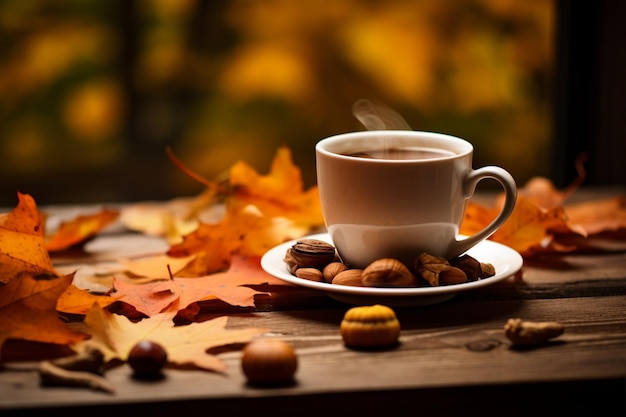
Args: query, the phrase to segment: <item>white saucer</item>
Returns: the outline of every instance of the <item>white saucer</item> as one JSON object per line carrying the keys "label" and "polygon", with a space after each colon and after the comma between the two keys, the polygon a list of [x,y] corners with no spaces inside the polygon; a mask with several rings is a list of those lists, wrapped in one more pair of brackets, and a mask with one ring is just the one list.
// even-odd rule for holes
{"label": "white saucer", "polygon": [[[429,305],[449,300],[457,293],[490,285],[503,280],[513,275],[522,268],[523,262],[521,255],[516,251],[499,243],[487,240],[480,243],[466,253],[481,262],[490,263],[495,267],[496,274],[488,278],[467,283],[436,287],[404,288],[385,288],[361,287],[337,285],[298,278],[290,273],[283,259],[288,248],[296,244],[296,239],[279,245],[266,252],[261,259],[261,265],[264,270],[275,277],[289,283],[322,291],[332,298],[349,304],[360,305],[382,304],[395,307],[403,307]],[[307,238],[317,239],[332,243],[328,233],[307,236]]]}

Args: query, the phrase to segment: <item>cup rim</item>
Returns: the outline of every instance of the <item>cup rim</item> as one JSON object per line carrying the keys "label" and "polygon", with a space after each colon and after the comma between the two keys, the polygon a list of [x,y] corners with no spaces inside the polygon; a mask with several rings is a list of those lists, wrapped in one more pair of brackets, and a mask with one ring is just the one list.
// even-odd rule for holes
{"label": "cup rim", "polygon": [[[426,142],[439,143],[444,142],[455,148],[453,155],[430,160],[426,159],[393,160],[378,158],[369,158],[365,160],[368,161],[399,163],[411,163],[460,158],[472,154],[473,150],[473,145],[468,141],[459,137],[442,133],[426,131],[404,130],[368,130],[366,131],[357,131],[338,134],[327,137],[317,142],[315,146],[316,152],[331,157],[350,159],[355,159],[355,157],[344,154],[347,153],[365,151],[363,148],[355,149],[354,147],[348,148],[342,145],[347,140],[359,139],[363,142],[370,140],[374,137],[385,136],[393,136],[397,138],[406,138],[419,137],[425,139]],[[451,151],[449,147],[444,149]]]}

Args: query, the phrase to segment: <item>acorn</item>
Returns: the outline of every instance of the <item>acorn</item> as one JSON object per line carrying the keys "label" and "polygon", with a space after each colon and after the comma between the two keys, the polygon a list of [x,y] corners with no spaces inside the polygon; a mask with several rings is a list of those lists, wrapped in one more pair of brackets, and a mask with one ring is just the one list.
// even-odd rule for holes
{"label": "acorn", "polygon": [[137,377],[148,378],[157,377],[161,375],[162,368],[166,365],[168,356],[166,350],[158,343],[148,340],[141,340],[130,349],[127,361]]}
{"label": "acorn", "polygon": [[288,343],[278,339],[265,338],[251,341],[244,347],[241,360],[241,368],[248,381],[252,385],[286,385],[294,382],[294,376],[298,366],[298,360],[294,348]]}

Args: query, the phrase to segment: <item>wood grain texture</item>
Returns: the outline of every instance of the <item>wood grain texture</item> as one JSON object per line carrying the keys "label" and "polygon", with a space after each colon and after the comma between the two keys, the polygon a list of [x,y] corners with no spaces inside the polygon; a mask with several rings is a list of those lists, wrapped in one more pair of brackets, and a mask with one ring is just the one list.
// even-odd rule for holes
{"label": "wood grain texture", "polygon": [[[122,366],[107,372],[107,377],[118,390],[114,396],[77,389],[40,387],[37,375],[28,363],[13,366],[6,364],[0,375],[0,409],[64,407],[71,405],[98,406],[106,404],[144,403],[149,409],[154,400],[175,402],[186,401],[200,401],[210,408],[213,401],[245,401],[251,397],[314,396],[347,393],[367,397],[369,392],[420,392],[439,388],[510,387],[509,395],[515,396],[517,386],[530,384],[597,383],[623,380],[626,376],[626,296],[582,297],[562,299],[543,299],[476,302],[459,298],[446,303],[417,309],[405,309],[396,311],[402,326],[400,345],[392,350],[368,352],[350,350],[344,346],[338,331],[338,326],[347,307],[236,314],[231,317],[230,327],[246,327],[251,323],[271,329],[272,335],[292,343],[298,352],[299,362],[296,386],[265,390],[247,387],[239,368],[240,350],[218,353],[229,365],[227,376],[202,372],[168,369],[166,380],[149,383],[134,381],[128,366]],[[522,317],[528,320],[558,320],[566,326],[566,334],[541,347],[521,349],[512,347],[504,335],[503,326],[509,317]]]}
{"label": "wood grain texture", "polygon": [[[164,379],[150,382],[133,380],[129,366],[123,365],[107,371],[106,377],[118,391],[113,395],[83,389],[41,386],[35,369],[36,363],[23,358],[60,356],[66,353],[62,347],[14,341],[5,343],[0,364],[0,415],[19,415],[35,412],[42,415],[95,416],[116,414],[156,416],[187,415],[270,415],[274,416],[367,415],[393,415],[459,416],[488,415],[524,416],[551,413],[570,416],[624,416],[626,411],[626,253],[573,255],[526,262],[520,274],[490,286],[458,294],[450,301],[429,306],[395,309],[402,328],[399,345],[392,349],[377,351],[357,351],[345,347],[339,332],[339,324],[350,305],[339,303],[316,291],[297,287],[258,287],[271,293],[257,297],[256,308],[235,308],[216,299],[202,304],[202,319],[208,319],[220,315],[230,315],[229,328],[266,327],[271,330],[267,336],[284,339],[293,345],[298,355],[299,365],[295,385],[265,389],[248,386],[240,369],[241,346],[213,350],[229,366],[226,375],[168,368]],[[505,336],[503,327],[507,320],[516,317],[533,321],[559,321],[566,329],[563,335],[543,345],[527,348],[515,348]],[[138,251],[136,236],[127,240],[124,234],[106,236],[107,243],[117,251]],[[109,257],[104,251],[97,254],[97,262]],[[76,263],[90,260],[82,253]],[[64,259],[62,263],[71,265],[72,259]]]}

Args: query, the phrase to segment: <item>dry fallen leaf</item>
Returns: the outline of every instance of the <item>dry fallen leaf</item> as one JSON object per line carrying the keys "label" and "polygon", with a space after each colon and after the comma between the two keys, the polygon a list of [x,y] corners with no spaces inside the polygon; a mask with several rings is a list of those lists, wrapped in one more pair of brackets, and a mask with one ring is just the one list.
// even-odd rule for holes
{"label": "dry fallen leaf", "polygon": [[113,288],[112,284],[115,274],[123,274],[122,266],[115,262],[106,262],[86,263],[84,262],[76,264],[60,265],[56,268],[62,274],[74,273],[73,285],[82,290],[86,290],[95,294],[101,294],[108,293]]}
{"label": "dry fallen leaf", "polygon": [[226,329],[228,317],[224,316],[212,320],[180,326],[175,326],[173,322],[174,313],[163,313],[134,323],[124,316],[113,314],[95,305],[90,310],[85,318],[85,323],[92,338],[70,346],[77,352],[83,352],[90,348],[96,348],[104,354],[106,363],[116,359],[126,361],[130,350],[140,340],[148,339],[159,344],[165,348],[168,354],[168,364],[173,365],[191,367],[207,371],[224,372],[227,368],[225,363],[216,356],[206,353],[210,348],[239,343],[246,343],[254,337],[266,332],[265,328]]}
{"label": "dry fallen leaf", "polygon": [[214,204],[214,192],[210,190],[194,197],[176,198],[165,202],[157,201],[140,202],[121,207],[120,221],[127,229],[142,233],[146,235],[164,237],[172,244],[179,243],[183,236],[193,232],[198,226],[199,222],[217,222],[224,214],[224,206]]}
{"label": "dry fallen leaf", "polygon": [[83,289],[81,289],[72,284],[62,293],[57,302],[56,307],[57,311],[69,314],[85,315],[95,302],[103,308],[118,300],[117,298],[104,294],[95,294]]}
{"label": "dry fallen leaf", "polygon": [[171,304],[177,301],[180,295],[173,287],[170,280],[164,281],[168,286],[163,286],[163,283],[158,281],[148,283],[138,284],[130,283],[114,278],[113,284],[114,288],[113,293],[118,300],[132,306],[138,311],[149,317],[165,311]]}
{"label": "dry fallen leaf", "polygon": [[257,207],[265,216],[274,217],[283,217],[292,221],[296,226],[309,230],[324,224],[318,190],[316,185],[305,191],[299,168],[293,164],[289,148],[281,147],[274,158],[268,175],[260,175],[245,162],[238,162],[229,170],[229,186],[235,191],[226,203],[238,207],[244,207],[251,204]]}
{"label": "dry fallen leaf", "polygon": [[562,207],[558,207],[550,209],[544,209],[537,206],[527,199],[520,196],[517,200],[516,205],[513,212],[509,218],[493,235],[490,239],[504,244],[516,250],[522,254],[537,250],[537,246],[545,246],[556,231],[585,235],[585,231],[570,224],[569,223]]}
{"label": "dry fallen leaf", "polygon": [[574,182],[574,183],[563,190],[559,190],[549,179],[542,177],[533,177],[518,191],[520,195],[531,202],[536,206],[547,210],[555,208],[562,207],[566,201],[576,190],[583,178],[582,176]]}
{"label": "dry fallen leaf", "polygon": [[287,286],[291,285],[270,275],[260,267],[260,257],[253,256],[249,257],[236,255],[232,259],[230,267],[227,271],[197,278],[174,278],[182,292],[179,300],[179,309],[185,308],[194,302],[211,297],[216,297],[233,306],[248,307],[254,307],[254,296],[258,294],[266,294],[246,287],[256,285],[274,285]]}
{"label": "dry fallen leaf", "polygon": [[84,339],[89,335],[71,329],[58,317],[56,306],[59,298],[71,284],[73,276],[67,275],[49,279],[35,279],[31,275],[23,273],[13,279],[7,284],[0,287],[0,348],[7,339],[18,339],[39,342],[59,344],[72,344]]}
{"label": "dry fallen leaf", "polygon": [[197,254],[197,258],[191,262],[184,276],[201,276],[221,271],[228,268],[232,257],[236,254],[247,256],[260,256],[273,247],[285,241],[296,237],[302,234],[301,230],[293,231],[283,218],[274,218],[266,216],[254,206],[250,205],[239,209],[229,209],[223,219],[217,224],[201,224],[196,231],[184,237],[183,241],[179,244],[171,246],[167,254],[173,257],[183,257]]}
{"label": "dry fallen leaf", "polygon": [[18,193],[18,204],[11,212],[0,215],[0,283],[7,283],[16,276],[23,273],[28,273],[34,276],[42,275],[53,276],[58,276],[45,245],[44,228],[44,223],[33,198],[26,194]]}
{"label": "dry fallen leaf", "polygon": [[254,307],[254,296],[260,294],[267,294],[247,287],[253,285],[290,285],[273,277],[261,269],[259,257],[252,257],[234,256],[230,267],[228,271],[200,277],[188,278],[175,277],[167,280],[140,284],[133,284],[116,279],[114,283],[115,291],[114,295],[121,301],[131,305],[138,311],[149,317],[165,311],[179,311],[198,301],[217,298],[233,306],[246,307]]}
{"label": "dry fallen leaf", "polygon": [[[534,178],[520,190],[514,211],[506,223],[492,235],[490,239],[511,247],[526,257],[552,253],[562,253],[593,250],[594,244],[591,238],[597,236],[624,241],[626,237],[626,197],[623,196],[568,205],[566,199],[572,195],[579,184],[580,179],[563,191],[558,190],[550,181],[544,178]],[[461,230],[462,234],[471,235],[482,229],[495,218],[500,209],[501,198],[493,206],[489,207],[472,202],[468,204]],[[603,243],[603,248],[611,248],[616,245]]]}
{"label": "dry fallen leaf", "polygon": [[119,218],[119,211],[105,208],[97,213],[79,216],[70,221],[62,222],[56,232],[47,241],[46,246],[49,252],[64,250],[76,245],[84,243],[99,233]]}
{"label": "dry fallen leaf", "polygon": [[622,233],[622,238],[624,238],[626,231],[626,196],[620,196],[589,201],[568,205],[564,207],[565,212],[568,217],[570,222],[581,226],[590,235],[608,232]]}
{"label": "dry fallen leaf", "polygon": [[316,185],[305,191],[299,168],[293,164],[290,150],[286,147],[280,147],[274,158],[268,175],[260,175],[245,162],[239,161],[232,166],[225,182],[216,183],[205,179],[189,170],[170,153],[170,157],[179,168],[195,180],[207,186],[205,191],[193,198],[180,198],[161,203],[139,203],[123,208],[120,219],[122,224],[130,229],[151,235],[167,237],[172,244],[180,243],[181,238],[196,230],[201,223],[215,225],[225,216],[225,210],[236,212],[252,205],[264,216],[270,218],[283,218],[282,225],[290,229],[292,233],[301,235],[312,229],[323,226],[323,219]]}
{"label": "dry fallen leaf", "polygon": [[123,270],[132,276],[137,277],[137,281],[145,282],[164,279],[169,279],[170,275],[175,276],[189,264],[195,258],[195,254],[185,257],[172,257],[165,255],[156,255],[149,257],[145,257],[137,259],[122,259],[118,261],[123,268]]}
{"label": "dry fallen leaf", "polygon": [[197,230],[184,236],[182,242],[172,245],[167,254],[175,257],[199,255],[193,263],[193,269],[188,271],[190,276],[206,275],[228,268],[232,255],[260,256],[272,247],[287,240],[299,237],[324,224],[317,187],[304,190],[299,169],[292,163],[290,150],[282,146],[277,152],[268,175],[261,175],[244,162],[236,162],[229,171],[228,181],[220,184],[208,181],[191,172],[178,161],[177,165],[191,176],[207,186],[207,191],[203,194],[204,200],[213,203],[221,197],[224,201],[225,212],[218,222],[199,222]]}

